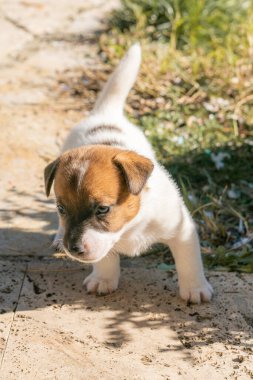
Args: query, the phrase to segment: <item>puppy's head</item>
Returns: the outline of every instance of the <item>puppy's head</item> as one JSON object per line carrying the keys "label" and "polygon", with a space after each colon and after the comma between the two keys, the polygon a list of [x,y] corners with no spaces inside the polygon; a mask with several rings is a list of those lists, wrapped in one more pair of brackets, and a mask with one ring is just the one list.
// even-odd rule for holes
{"label": "puppy's head", "polygon": [[53,182],[59,216],[65,231],[63,242],[67,252],[73,257],[84,262],[95,262],[102,259],[119,239],[124,231],[124,226],[136,216],[140,207],[140,194],[145,185],[147,180],[153,169],[153,165],[150,160],[134,152],[106,146],[99,145],[83,147],[71,150],[65,153],[45,168],[45,188],[48,197]]}

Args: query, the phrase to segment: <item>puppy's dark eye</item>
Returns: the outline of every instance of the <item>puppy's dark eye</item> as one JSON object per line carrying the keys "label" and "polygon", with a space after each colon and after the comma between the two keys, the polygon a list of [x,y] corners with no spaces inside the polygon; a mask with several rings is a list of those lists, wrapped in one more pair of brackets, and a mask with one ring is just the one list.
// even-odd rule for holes
{"label": "puppy's dark eye", "polygon": [[66,213],[64,206],[63,206],[59,204],[57,204],[57,208],[60,214],[63,215]]}
{"label": "puppy's dark eye", "polygon": [[110,207],[108,206],[98,206],[95,213],[96,213],[97,216],[101,216],[106,214],[110,211]]}

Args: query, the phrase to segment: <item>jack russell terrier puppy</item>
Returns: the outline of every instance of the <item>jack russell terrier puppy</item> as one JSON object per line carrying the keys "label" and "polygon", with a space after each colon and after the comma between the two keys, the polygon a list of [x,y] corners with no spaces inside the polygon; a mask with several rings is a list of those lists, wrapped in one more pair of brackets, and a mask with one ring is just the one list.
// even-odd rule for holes
{"label": "jack russell terrier puppy", "polygon": [[141,60],[141,49],[139,44],[134,44],[109,79],[100,95],[90,116],[72,129],[63,146],[61,156],[51,163],[45,169],[45,188],[48,197],[53,181],[59,219],[59,228],[53,244],[57,248],[64,251],[73,258],[85,263],[93,263],[93,271],[84,281],[87,291],[103,294],[117,290],[120,274],[120,253],[130,256],[139,255],[151,245],[158,242],[168,245],[174,257],[177,269],[181,299],[197,304],[203,301],[210,301],[213,291],[204,274],[198,237],[194,223],[172,178],[157,161],[151,146],[140,129],[128,121],[123,114],[124,103],[137,75]]}

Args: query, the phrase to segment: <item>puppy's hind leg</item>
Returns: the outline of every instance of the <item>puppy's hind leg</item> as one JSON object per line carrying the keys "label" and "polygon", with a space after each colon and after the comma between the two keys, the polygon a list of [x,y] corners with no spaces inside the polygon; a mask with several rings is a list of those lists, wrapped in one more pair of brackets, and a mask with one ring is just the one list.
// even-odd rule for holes
{"label": "puppy's hind leg", "polygon": [[201,303],[202,300],[206,302],[211,300],[213,293],[212,287],[205,278],[201,256],[200,251],[200,246],[196,228],[187,210],[183,208],[183,216],[184,218],[177,232],[176,236],[166,242],[169,246],[174,257],[177,271],[181,298],[192,303]]}
{"label": "puppy's hind leg", "polygon": [[101,294],[105,294],[110,293],[116,290],[118,286],[120,274],[120,259],[118,254],[114,252],[109,252],[103,259],[93,265],[93,270],[91,274],[85,278],[83,284],[86,288],[88,292]]}

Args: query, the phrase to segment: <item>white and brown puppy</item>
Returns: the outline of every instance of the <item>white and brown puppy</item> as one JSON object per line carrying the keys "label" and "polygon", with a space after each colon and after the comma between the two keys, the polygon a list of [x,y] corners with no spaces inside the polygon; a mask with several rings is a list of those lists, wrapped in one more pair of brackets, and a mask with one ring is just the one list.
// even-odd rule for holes
{"label": "white and brown puppy", "polygon": [[175,184],[167,172],[159,164],[149,143],[142,132],[124,117],[123,108],[127,95],[135,80],[141,60],[141,50],[139,44],[135,44],[127,53],[110,78],[97,101],[93,110],[88,118],[72,129],[63,147],[61,156],[45,168],[45,185],[48,196],[53,182],[59,216],[59,229],[54,241],[55,246],[64,250],[72,257],[80,261],[93,264],[93,271],[84,281],[88,291],[102,293],[113,292],[118,286],[120,271],[119,252],[131,256],[139,255],[153,243],[160,242],[168,245],[173,253],[179,278],[180,295],[184,300],[196,303],[210,300],[213,292],[204,275],[197,232],[193,221],[183,201]]}

